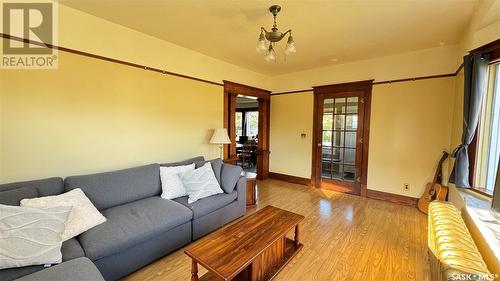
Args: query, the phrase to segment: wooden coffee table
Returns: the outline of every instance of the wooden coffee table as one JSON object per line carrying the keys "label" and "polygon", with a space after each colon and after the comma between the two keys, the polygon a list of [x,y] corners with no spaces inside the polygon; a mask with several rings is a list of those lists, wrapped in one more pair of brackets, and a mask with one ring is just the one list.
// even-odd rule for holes
{"label": "wooden coffee table", "polygon": [[[192,260],[191,281],[204,280],[250,280],[255,281],[270,280],[304,247],[299,241],[299,223],[303,220],[304,216],[271,206],[267,206],[262,209],[234,223],[208,235],[188,246],[185,252]],[[198,263],[206,268],[209,272],[198,279]],[[286,234],[295,228],[294,240],[287,238]]]}

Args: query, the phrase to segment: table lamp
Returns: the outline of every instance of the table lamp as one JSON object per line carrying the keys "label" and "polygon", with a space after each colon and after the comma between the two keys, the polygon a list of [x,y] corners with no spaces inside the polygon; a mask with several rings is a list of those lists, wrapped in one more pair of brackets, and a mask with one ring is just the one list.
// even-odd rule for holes
{"label": "table lamp", "polygon": [[230,144],[231,142],[230,137],[229,139],[228,133],[226,128],[219,128],[215,129],[210,141],[211,144],[219,144],[220,154],[220,158],[223,159],[223,145],[226,144]]}

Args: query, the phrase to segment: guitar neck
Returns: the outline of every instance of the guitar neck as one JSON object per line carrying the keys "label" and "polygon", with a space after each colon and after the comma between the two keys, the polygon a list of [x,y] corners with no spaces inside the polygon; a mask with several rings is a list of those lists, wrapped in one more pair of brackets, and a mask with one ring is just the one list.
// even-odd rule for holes
{"label": "guitar neck", "polygon": [[445,161],[449,154],[445,151],[443,151],[443,154],[439,162],[433,179],[433,183],[441,183],[442,181],[442,166],[444,161]]}

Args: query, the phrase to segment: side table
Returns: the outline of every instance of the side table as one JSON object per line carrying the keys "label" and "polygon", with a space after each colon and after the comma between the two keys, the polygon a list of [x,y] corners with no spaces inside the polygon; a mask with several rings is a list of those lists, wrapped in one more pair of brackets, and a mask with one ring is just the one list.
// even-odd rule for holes
{"label": "side table", "polygon": [[257,201],[258,201],[257,196],[258,198],[257,193],[256,178],[257,174],[252,172],[247,172],[243,171],[241,175],[245,177],[247,179],[246,194],[246,205],[248,206],[252,206],[256,205]]}

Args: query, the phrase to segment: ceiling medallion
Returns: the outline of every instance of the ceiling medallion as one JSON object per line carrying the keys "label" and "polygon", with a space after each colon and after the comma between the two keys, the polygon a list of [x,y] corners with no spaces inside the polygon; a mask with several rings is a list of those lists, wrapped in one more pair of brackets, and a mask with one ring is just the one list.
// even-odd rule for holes
{"label": "ceiling medallion", "polygon": [[[264,27],[261,27],[261,33],[260,33],[258,45],[256,49],[260,53],[266,52],[265,60],[269,62],[276,62],[276,53],[274,49],[276,42],[280,41],[288,34],[289,34],[285,52],[286,56],[296,52],[291,29],[283,33],[278,30],[276,21],[276,17],[282,8],[278,5],[274,5],[269,8],[269,10],[273,15],[274,20],[273,27],[269,33]],[[266,46],[266,40],[269,41],[268,46]]]}

